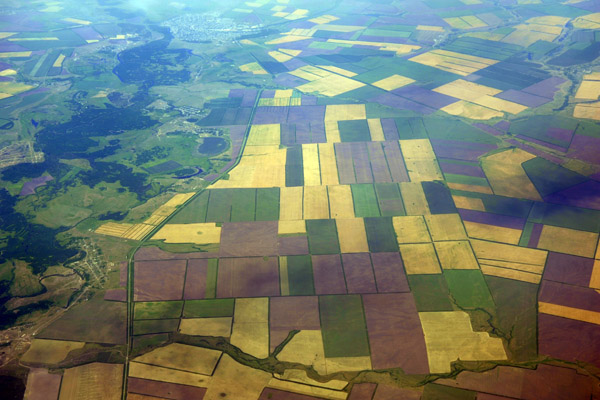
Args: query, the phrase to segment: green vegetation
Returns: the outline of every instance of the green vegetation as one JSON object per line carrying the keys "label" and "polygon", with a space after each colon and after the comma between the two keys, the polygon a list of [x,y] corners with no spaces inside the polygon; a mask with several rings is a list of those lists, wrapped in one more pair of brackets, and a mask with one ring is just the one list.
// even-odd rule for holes
{"label": "green vegetation", "polygon": [[443,311],[451,311],[454,309],[450,300],[448,286],[442,274],[433,274],[431,275],[409,275],[408,278],[409,285],[415,299],[418,312]]}
{"label": "green vegetation", "polygon": [[234,308],[234,299],[213,299],[211,300],[189,300],[185,302],[183,314],[184,318],[197,318],[220,317],[228,317],[233,316]]}
{"label": "green vegetation", "polygon": [[366,325],[361,299],[358,295],[340,295],[338,296],[323,296],[319,297],[319,304],[324,348],[326,357],[351,357],[370,356]]}
{"label": "green vegetation", "polygon": [[327,220],[324,219],[320,220],[306,220],[306,227],[308,236],[309,248],[310,253],[315,255],[322,254],[332,254],[339,253],[340,251],[335,220]]}
{"label": "green vegetation", "polygon": [[287,261],[289,288],[289,294],[293,296],[308,295],[315,295],[315,290],[314,285],[311,259],[309,255],[302,255],[298,256],[288,256]]}
{"label": "green vegetation", "polygon": [[181,315],[183,307],[183,301],[168,301],[166,302],[139,302],[135,303],[134,314],[134,319],[138,320],[147,319],[158,319],[179,318]]}
{"label": "green vegetation", "polygon": [[381,215],[379,209],[377,198],[373,184],[352,184],[351,189],[353,198],[356,217],[377,217]]}

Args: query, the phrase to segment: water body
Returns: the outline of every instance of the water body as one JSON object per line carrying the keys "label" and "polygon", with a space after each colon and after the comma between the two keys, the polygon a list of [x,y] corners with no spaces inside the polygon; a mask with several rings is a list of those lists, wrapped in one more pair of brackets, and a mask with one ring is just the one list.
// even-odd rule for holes
{"label": "water body", "polygon": [[208,137],[203,139],[203,143],[198,147],[198,152],[202,154],[213,155],[221,153],[225,151],[228,147],[228,143],[225,139],[218,137]]}

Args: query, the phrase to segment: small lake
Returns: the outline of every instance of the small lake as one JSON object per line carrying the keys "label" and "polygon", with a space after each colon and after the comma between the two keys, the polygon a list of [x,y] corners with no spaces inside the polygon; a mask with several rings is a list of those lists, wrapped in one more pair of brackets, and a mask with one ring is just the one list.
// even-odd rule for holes
{"label": "small lake", "polygon": [[202,154],[212,155],[221,153],[226,150],[228,146],[228,142],[224,139],[219,137],[204,137],[202,144],[198,148],[198,152]]}

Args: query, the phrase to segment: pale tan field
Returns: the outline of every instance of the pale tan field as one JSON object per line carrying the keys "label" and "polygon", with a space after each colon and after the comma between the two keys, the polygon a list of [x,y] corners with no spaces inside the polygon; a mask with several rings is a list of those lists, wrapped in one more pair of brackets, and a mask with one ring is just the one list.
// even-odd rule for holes
{"label": "pale tan field", "polygon": [[588,232],[565,228],[552,226],[548,225],[544,225],[539,239],[538,248],[547,250],[590,258],[594,257],[595,252],[598,241],[598,233]]}
{"label": "pale tan field", "polygon": [[367,120],[371,139],[371,141],[385,141],[385,138],[383,130],[381,123],[381,120],[378,118],[370,118]]}
{"label": "pale tan field", "polygon": [[192,224],[168,224],[162,227],[152,238],[152,240],[163,240],[167,243],[183,243],[206,244],[216,244],[220,243],[221,227],[216,225],[215,223],[196,223]]}
{"label": "pale tan field", "polygon": [[408,54],[421,48],[421,46],[413,45],[382,42],[360,41],[354,40],[332,39],[328,39],[327,42],[330,43],[337,43],[343,45],[350,45],[369,46],[376,47],[380,50],[385,51],[394,51],[397,55],[401,55]]}
{"label": "pale tan field", "polygon": [[266,358],[269,354],[269,298],[247,298],[241,299],[237,298],[235,302],[234,320],[230,342],[245,352],[259,358]]}
{"label": "pale tan field", "polygon": [[280,215],[279,219],[282,221],[288,221],[303,220],[303,187],[299,186],[300,187],[282,187],[280,190]]}
{"label": "pale tan field", "polygon": [[215,336],[230,337],[231,335],[232,317],[216,317],[214,318],[191,318],[181,319],[179,330],[181,333],[189,335],[210,336]]}
{"label": "pale tan field", "polygon": [[451,189],[465,191],[470,192],[474,192],[488,194],[493,194],[492,189],[488,186],[473,185],[456,183],[451,182],[447,182],[448,187]]}
{"label": "pale tan field", "polygon": [[306,225],[304,220],[281,220],[278,224],[278,234],[280,235],[289,234],[293,234],[306,233]]}
{"label": "pale tan field", "polygon": [[342,218],[346,219],[350,218],[354,218],[354,205],[350,185],[334,185],[332,186],[328,186],[328,193],[331,218]]}
{"label": "pale tan field", "polygon": [[251,72],[252,74],[259,75],[265,75],[269,73],[263,69],[257,62],[253,62],[251,63],[245,64],[240,66],[239,69],[244,72]]}
{"label": "pale tan field", "polygon": [[397,239],[399,244],[418,243],[428,243],[432,241],[426,224],[424,218],[421,216],[393,216],[393,224]]}
{"label": "pale tan field", "polygon": [[321,179],[321,183],[324,185],[338,185],[339,183],[338,173],[335,155],[334,147],[333,143],[319,143],[318,145],[320,165]]}
{"label": "pale tan field", "polygon": [[452,311],[450,312],[421,312],[419,315],[425,336],[430,370],[431,373],[446,373],[451,371],[451,362],[458,360],[470,361],[487,360],[506,360],[507,358],[501,338],[490,337],[487,332],[473,332],[469,315],[462,311]]}
{"label": "pale tan field", "polygon": [[466,240],[467,237],[459,214],[437,214],[433,215],[426,215],[425,220],[429,229],[430,234],[434,241],[459,240]]}
{"label": "pale tan field", "polygon": [[318,67],[337,74],[347,77],[351,78],[357,75],[357,74],[353,72],[339,67],[327,65],[318,65]]}
{"label": "pale tan field", "polygon": [[279,256],[279,269],[280,287],[280,291],[282,296],[289,296],[290,294],[289,280],[288,265],[288,261],[287,256]]}
{"label": "pale tan field", "polygon": [[65,370],[61,385],[59,400],[116,400],[121,399],[122,395],[123,369],[123,364],[108,364],[95,362],[93,363],[71,368]]}
{"label": "pale tan field", "polygon": [[464,76],[474,73],[481,69],[485,68],[498,62],[498,61],[481,57],[473,56],[455,52],[443,50],[433,50],[410,58],[410,61],[419,63]]}
{"label": "pale tan field", "polygon": [[277,51],[272,51],[268,52],[268,54],[277,61],[280,62],[285,62],[291,60],[293,57],[287,54]]}
{"label": "pale tan field", "polygon": [[250,129],[249,135],[246,144],[248,146],[279,146],[280,142],[280,124],[265,124],[263,125],[252,125]]}
{"label": "pale tan field", "polygon": [[484,274],[533,283],[539,283],[545,266],[547,255],[547,251],[528,248],[498,243],[482,240],[471,239],[470,242]]}
{"label": "pale tan field", "polygon": [[321,178],[319,158],[318,146],[315,142],[310,144],[302,144],[303,169],[304,179],[304,186],[317,186],[321,185]]}
{"label": "pale tan field", "polygon": [[388,77],[378,81],[372,83],[372,85],[380,88],[387,91],[391,91],[410,84],[416,81],[412,79],[407,77],[395,74]]}
{"label": "pale tan field", "polygon": [[440,109],[451,115],[461,116],[467,118],[478,120],[488,120],[497,117],[501,117],[504,115],[502,112],[485,107],[478,104],[476,104],[463,100],[459,101],[451,104]]}
{"label": "pale tan field", "polygon": [[581,321],[598,325],[600,325],[600,313],[588,310],[579,309],[571,307],[554,304],[547,303],[543,302],[538,302],[538,311],[542,313],[575,320]]}
{"label": "pale tan field", "polygon": [[173,343],[159,348],[135,358],[134,361],[140,363],[190,372],[210,376],[213,372],[218,361],[221,355],[220,351],[177,343]]}
{"label": "pale tan field", "polygon": [[480,239],[509,244],[517,245],[522,234],[522,230],[479,223],[468,221],[464,221],[464,225],[466,229],[468,236],[472,238]]}
{"label": "pale tan field", "polygon": [[582,118],[596,120],[600,120],[600,102],[594,102],[596,103],[579,104],[575,105],[574,111],[573,113],[573,117],[578,118]]}
{"label": "pale tan field", "polygon": [[479,198],[475,198],[457,195],[452,195],[456,208],[466,209],[480,211],[485,211],[485,207],[483,201]]}
{"label": "pale tan field", "polygon": [[131,361],[129,365],[129,376],[132,377],[172,383],[200,387],[207,387],[213,378],[203,375],[169,368],[165,368]]}
{"label": "pale tan field", "polygon": [[434,91],[466,101],[499,112],[507,112],[513,114],[517,114],[527,109],[527,107],[513,102],[494,97],[493,96],[501,92],[500,90],[471,82],[460,79],[451,82],[434,89]]}
{"label": "pale tan field", "polygon": [[351,219],[336,219],[337,230],[340,244],[340,249],[342,253],[352,253],[369,252],[369,245],[368,247],[366,232],[363,219],[361,218],[353,218]]}
{"label": "pale tan field", "polygon": [[467,29],[471,29],[485,27],[488,25],[480,19],[475,16],[464,16],[462,17],[454,17],[444,18],[444,21],[454,28],[463,30]]}
{"label": "pale tan field", "polygon": [[211,188],[252,188],[275,187],[281,187],[285,186],[285,166],[287,153],[285,149],[280,149],[278,145],[266,145],[264,146],[247,146],[238,165],[229,173],[229,180],[221,179],[211,186]]}
{"label": "pale tan field", "polygon": [[341,371],[354,371],[371,370],[372,366],[371,361],[369,356],[359,356],[355,357],[334,357],[326,358],[326,362],[327,374],[329,374]]}
{"label": "pale tan field", "polygon": [[582,29],[600,29],[600,13],[594,13],[579,17],[573,20],[572,24],[575,28]]}
{"label": "pale tan field", "polygon": [[428,205],[422,186],[419,182],[400,182],[400,190],[407,215],[424,215],[431,214]]}
{"label": "pale tan field", "polygon": [[431,144],[428,139],[413,139],[411,140],[399,140],[400,146],[411,182],[429,181],[438,180],[443,180],[443,176],[432,148]]}
{"label": "pale tan field", "polygon": [[34,339],[26,353],[21,357],[21,361],[25,363],[55,364],[65,359],[70,351],[83,348],[85,344],[84,342],[79,342],[58,340],[38,339]]}
{"label": "pale tan field", "polygon": [[481,163],[482,168],[493,190],[496,195],[542,201],[541,197],[534,186],[529,179],[521,164],[535,157],[535,156],[523,150],[517,148],[515,149],[510,149],[482,158]]}
{"label": "pale tan field", "polygon": [[442,272],[440,266],[434,247],[432,243],[421,243],[417,244],[403,244],[399,245],[400,251],[404,264],[405,269],[407,274],[438,274]]}
{"label": "pale tan field", "polygon": [[472,249],[468,241],[445,241],[443,242],[435,242],[434,244],[442,269],[479,269],[479,266],[475,257]]}
{"label": "pale tan field", "polygon": [[329,219],[329,204],[326,186],[304,186],[304,219]]}

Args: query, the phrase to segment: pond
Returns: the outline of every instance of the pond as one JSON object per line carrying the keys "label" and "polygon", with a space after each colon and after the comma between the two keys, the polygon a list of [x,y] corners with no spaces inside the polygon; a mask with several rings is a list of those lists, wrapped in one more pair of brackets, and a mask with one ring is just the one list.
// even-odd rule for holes
{"label": "pond", "polygon": [[218,137],[204,137],[202,144],[198,148],[198,152],[202,154],[211,155],[219,154],[223,152],[227,149],[228,145],[228,140]]}

